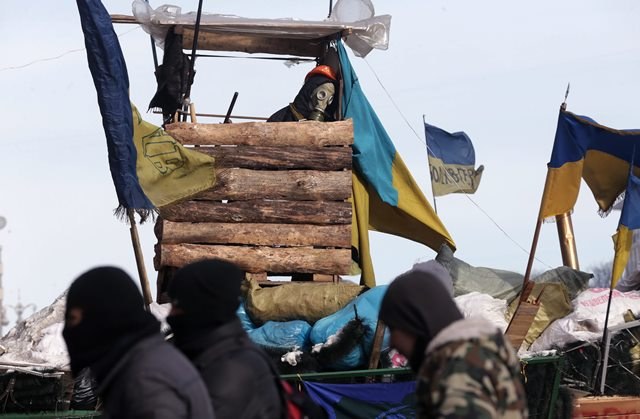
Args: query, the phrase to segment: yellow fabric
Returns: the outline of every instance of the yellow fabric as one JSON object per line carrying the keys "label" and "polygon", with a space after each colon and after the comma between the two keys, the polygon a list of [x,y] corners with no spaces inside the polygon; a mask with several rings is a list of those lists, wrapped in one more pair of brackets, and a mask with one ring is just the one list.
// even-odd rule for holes
{"label": "yellow fabric", "polygon": [[592,192],[596,201],[601,209],[605,210],[612,207],[619,195],[626,190],[628,181],[630,165],[627,161],[606,153],[596,150],[588,150],[585,156],[582,176]]}
{"label": "yellow fabric", "polygon": [[471,194],[475,193],[480,183],[484,167],[480,166],[477,170],[472,166],[456,164],[445,164],[441,159],[429,155],[428,158],[430,169],[433,192],[435,196],[441,196],[453,193],[466,193]]}
{"label": "yellow fabric", "polygon": [[[560,283],[547,283],[536,283],[532,291],[527,300],[530,304],[539,299],[540,305],[536,315],[526,335],[523,343],[525,349],[528,349],[531,345],[552,322],[569,314],[573,309],[566,286]],[[509,306],[506,318],[510,319],[515,313],[518,306],[519,298],[515,298]]]}
{"label": "yellow fabric", "polygon": [[155,206],[159,208],[187,198],[212,187],[215,183],[214,158],[207,155],[184,147],[161,128],[143,120],[136,107],[132,103],[134,129],[133,138],[137,153],[136,169],[139,182],[145,194]]}
{"label": "yellow fabric", "polygon": [[627,264],[632,244],[633,235],[633,231],[628,229],[625,225],[620,225],[617,232],[613,237],[615,254],[612,270],[611,288],[615,287],[618,281],[621,277]]}
{"label": "yellow fabric", "polygon": [[547,174],[541,205],[539,217],[543,219],[566,213],[572,210],[576,201],[578,196],[583,168],[583,160],[567,163],[559,168],[549,168]]}
{"label": "yellow fabric", "polygon": [[368,230],[373,230],[406,238],[423,244],[437,251],[444,242],[455,250],[455,245],[450,235],[416,183],[399,155],[396,153],[392,167],[393,185],[398,192],[398,207],[384,203],[373,189],[369,187],[364,182],[354,171],[353,176],[353,197],[352,246],[358,250],[360,260],[361,284],[371,287],[375,286],[375,276],[369,246]]}

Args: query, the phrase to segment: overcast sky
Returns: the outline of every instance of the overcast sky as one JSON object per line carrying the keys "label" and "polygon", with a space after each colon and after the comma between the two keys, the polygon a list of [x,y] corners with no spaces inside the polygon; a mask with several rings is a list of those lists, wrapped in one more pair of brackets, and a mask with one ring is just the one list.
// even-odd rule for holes
{"label": "overcast sky", "polygon": [[[475,144],[477,163],[486,167],[478,192],[472,196],[450,195],[437,199],[438,213],[458,245],[457,256],[472,264],[524,272],[528,255],[492,222],[492,218],[516,243],[529,250],[555,131],[558,109],[569,81],[572,85],[567,108],[615,128],[640,128],[640,4],[637,0],[603,1],[542,1],[532,2],[455,0],[413,1],[375,3],[377,14],[393,15],[389,50],[372,52],[365,60],[351,57],[366,94],[428,199],[432,202],[421,115],[425,114],[429,123],[450,131],[464,130]],[[86,61],[83,40],[75,1],[31,2],[4,0],[0,23],[0,79],[2,130],[0,145],[0,214],[8,219],[7,227],[0,232],[4,270],[5,304],[16,304],[19,290],[23,302],[46,306],[80,273],[101,263],[121,266],[137,279],[128,228],[111,214],[118,204],[108,168],[106,147],[96,96]],[[192,98],[200,112],[224,113],[234,91],[240,92],[235,113],[267,116],[292,100],[311,64],[288,68],[280,62],[200,58]],[[573,218],[581,268],[612,259],[612,237],[618,222],[618,213],[602,220],[589,190],[583,185]],[[130,25],[116,25],[120,40],[129,70],[132,101],[144,110],[156,89],[148,34]],[[228,1],[205,2],[205,11],[253,17],[291,17],[320,20],[327,16],[328,1]],[[419,259],[432,259],[434,251],[406,240],[373,233],[373,261],[380,284],[388,281]],[[555,225],[543,226],[536,271],[562,264]],[[155,293],[155,274],[152,264],[154,237],[151,224],[140,227],[146,263]],[[132,14],[128,1],[104,1],[110,13]],[[370,65],[409,122],[409,128],[376,79]],[[185,12],[197,9],[197,0],[177,2]],[[160,124],[158,115],[147,114],[145,119]],[[14,69],[37,60],[61,56]]]}

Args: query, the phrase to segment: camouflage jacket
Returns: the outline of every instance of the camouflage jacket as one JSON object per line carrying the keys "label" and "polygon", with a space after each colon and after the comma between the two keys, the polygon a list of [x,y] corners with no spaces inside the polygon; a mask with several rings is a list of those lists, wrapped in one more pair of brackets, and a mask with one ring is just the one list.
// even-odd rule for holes
{"label": "camouflage jacket", "polygon": [[426,351],[426,356],[419,370],[417,388],[418,418],[527,418],[527,401],[517,356],[500,331],[485,319],[470,319],[458,320],[441,331],[431,342]]}

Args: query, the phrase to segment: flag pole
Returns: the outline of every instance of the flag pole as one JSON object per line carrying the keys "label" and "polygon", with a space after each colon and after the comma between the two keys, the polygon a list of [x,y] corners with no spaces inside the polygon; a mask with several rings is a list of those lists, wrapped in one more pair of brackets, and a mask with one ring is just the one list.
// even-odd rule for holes
{"label": "flag pole", "polygon": [[[430,177],[432,193],[435,213],[437,215],[438,211],[437,210],[437,203],[433,182],[433,177],[431,171],[431,165],[428,160],[428,168]],[[425,132],[425,143],[427,146],[427,152],[428,156],[427,157],[429,156],[429,148]],[[426,117],[424,113],[423,116],[423,130],[426,123]]]}
{"label": "flag pole", "polygon": [[147,273],[145,268],[143,255],[133,210],[129,208],[127,211],[130,227],[130,232],[139,278],[140,283],[145,304],[145,308],[149,311],[149,307],[153,300],[150,289]]}
{"label": "flag pole", "polygon": [[[611,278],[610,289],[605,316],[605,320],[602,340],[601,344],[602,356],[602,370],[600,384],[600,395],[604,394],[606,375],[606,370],[608,363],[609,347],[610,339],[608,329],[608,325],[610,314],[610,310],[614,287],[614,275],[616,272],[616,256],[618,256],[618,249],[617,240],[619,240],[619,231],[618,231],[615,238],[616,242],[616,254],[613,261]],[[627,189],[634,168],[635,146],[634,144],[630,166],[627,182]],[[621,219],[624,208],[624,203],[621,212]],[[625,200],[627,197],[625,194]],[[619,221],[618,230],[620,223]]]}

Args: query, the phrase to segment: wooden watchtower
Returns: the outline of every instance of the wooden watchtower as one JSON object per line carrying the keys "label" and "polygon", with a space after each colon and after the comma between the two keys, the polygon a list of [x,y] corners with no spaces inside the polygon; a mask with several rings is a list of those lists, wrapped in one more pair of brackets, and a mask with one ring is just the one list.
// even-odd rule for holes
{"label": "wooden watchtower", "polygon": [[[156,227],[157,242],[154,263],[158,276],[158,300],[163,301],[165,288],[174,270],[193,261],[209,258],[219,258],[232,261],[246,271],[248,277],[266,281],[268,276],[293,276],[320,281],[338,281],[340,275],[348,274],[351,268],[352,179],[352,159],[353,127],[350,120],[333,122],[246,122],[227,124],[195,122],[193,109],[191,122],[174,122],[166,126],[167,132],[184,145],[215,157],[216,182],[213,187],[183,202],[162,208]],[[229,24],[202,23],[199,28],[197,46],[199,50],[274,54],[317,59],[326,48],[327,43],[349,33],[351,29],[344,25],[320,22],[312,27],[295,21],[283,21],[279,31],[256,20],[237,25]],[[183,48],[190,50],[194,44],[194,25],[167,25],[168,29],[183,35]],[[129,16],[112,16],[115,23],[139,23]]]}

